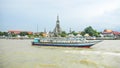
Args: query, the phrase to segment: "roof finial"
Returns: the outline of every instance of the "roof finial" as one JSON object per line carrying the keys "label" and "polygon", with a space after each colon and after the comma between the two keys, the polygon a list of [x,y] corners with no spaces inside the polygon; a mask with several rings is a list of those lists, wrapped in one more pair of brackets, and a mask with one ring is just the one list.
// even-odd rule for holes
{"label": "roof finial", "polygon": [[59,15],[57,13],[57,20],[59,20]]}

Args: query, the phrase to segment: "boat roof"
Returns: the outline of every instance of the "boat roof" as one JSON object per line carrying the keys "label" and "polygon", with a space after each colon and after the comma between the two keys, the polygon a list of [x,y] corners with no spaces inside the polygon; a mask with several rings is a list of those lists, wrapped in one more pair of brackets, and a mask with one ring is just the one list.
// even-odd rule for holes
{"label": "boat roof", "polygon": [[37,39],[41,39],[39,38],[33,38],[37,40]]}

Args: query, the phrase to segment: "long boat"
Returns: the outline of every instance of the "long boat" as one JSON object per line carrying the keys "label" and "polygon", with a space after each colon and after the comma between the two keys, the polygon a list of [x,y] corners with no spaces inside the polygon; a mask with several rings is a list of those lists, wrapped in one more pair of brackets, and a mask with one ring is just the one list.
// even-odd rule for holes
{"label": "long boat", "polygon": [[61,47],[59,46],[64,47],[82,47],[89,48],[95,44],[97,43],[86,41],[86,40],[82,38],[83,39],[79,38],[51,38],[53,39],[49,38],[45,38],[39,39],[41,38],[35,38],[33,42],[32,41],[32,45],[43,46],[56,46]]}

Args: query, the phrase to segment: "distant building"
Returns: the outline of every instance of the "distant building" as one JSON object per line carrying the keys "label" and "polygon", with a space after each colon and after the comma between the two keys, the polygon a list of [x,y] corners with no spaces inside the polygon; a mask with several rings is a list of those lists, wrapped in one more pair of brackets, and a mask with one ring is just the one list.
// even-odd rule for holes
{"label": "distant building", "polygon": [[44,37],[48,37],[48,32],[47,34],[46,29],[44,29],[44,31],[42,35]]}
{"label": "distant building", "polygon": [[59,37],[62,31],[60,25],[59,16],[57,16],[56,26],[55,27],[53,31],[54,32],[49,32],[49,36],[52,37]]}
{"label": "distant building", "polygon": [[102,33],[103,36],[106,37],[113,37],[114,36],[113,31],[109,29],[105,29]]}
{"label": "distant building", "polygon": [[13,30],[9,30],[8,33],[20,34],[22,32],[27,32],[28,34],[32,34],[34,33],[29,31],[25,31]]}
{"label": "distant building", "polygon": [[109,29],[105,29],[102,33],[103,36],[106,37],[111,37],[120,38],[120,32],[111,30]]}

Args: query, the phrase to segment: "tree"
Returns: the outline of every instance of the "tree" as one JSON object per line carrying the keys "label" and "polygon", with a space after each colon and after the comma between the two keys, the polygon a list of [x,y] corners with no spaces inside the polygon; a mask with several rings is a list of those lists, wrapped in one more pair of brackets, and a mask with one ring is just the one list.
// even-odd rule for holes
{"label": "tree", "polygon": [[78,33],[74,31],[71,32],[75,37]]}
{"label": "tree", "polygon": [[101,32],[97,32],[95,29],[94,31],[94,36],[97,36],[98,37],[100,33]]}
{"label": "tree", "polygon": [[2,33],[6,36],[8,36],[8,32],[4,32]]}
{"label": "tree", "polygon": [[3,36],[4,34],[4,33],[0,31],[0,36]]}
{"label": "tree", "polygon": [[44,32],[40,32],[40,34],[39,35],[43,37]]}
{"label": "tree", "polygon": [[83,36],[86,34],[83,30],[81,33],[82,37]]}
{"label": "tree", "polygon": [[82,35],[86,34],[86,33],[90,35],[91,36],[99,36],[99,32],[98,32],[95,30],[90,26],[88,27],[86,27],[82,33]]}
{"label": "tree", "polygon": [[61,31],[63,32],[59,35],[62,37],[66,37],[67,33],[65,31]]}
{"label": "tree", "polygon": [[0,30],[0,36],[4,36],[2,35],[7,36],[8,36],[8,32],[1,32]]}
{"label": "tree", "polygon": [[18,35],[23,36],[28,35],[28,33],[26,32],[20,32],[20,34]]}

